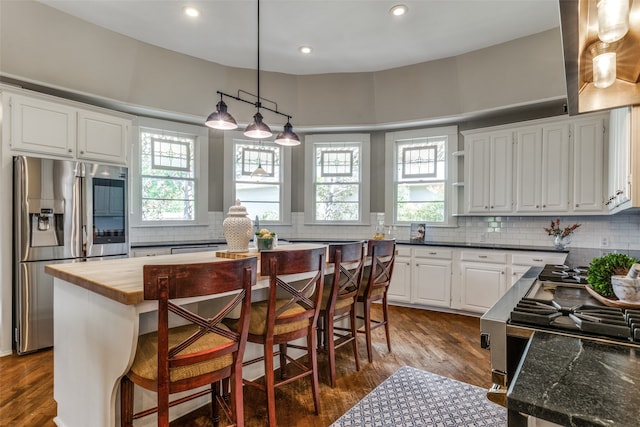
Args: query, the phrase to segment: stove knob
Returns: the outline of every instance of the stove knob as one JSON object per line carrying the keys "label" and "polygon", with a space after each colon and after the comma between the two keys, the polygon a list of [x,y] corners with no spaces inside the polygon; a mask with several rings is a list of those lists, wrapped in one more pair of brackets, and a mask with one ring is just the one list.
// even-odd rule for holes
{"label": "stove knob", "polygon": [[481,343],[481,348],[486,349],[490,349],[490,335],[487,333],[481,333],[480,337]]}

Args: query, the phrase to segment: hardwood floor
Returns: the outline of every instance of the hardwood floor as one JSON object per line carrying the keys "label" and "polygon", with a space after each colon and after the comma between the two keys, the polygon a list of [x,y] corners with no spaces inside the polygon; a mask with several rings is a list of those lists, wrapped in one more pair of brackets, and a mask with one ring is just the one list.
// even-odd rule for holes
{"label": "hardwood floor", "polygon": [[[387,352],[383,329],[374,330],[374,361],[370,365],[366,360],[366,350],[363,336],[359,337],[361,370],[356,373],[350,346],[344,346],[336,351],[337,379],[336,389],[328,386],[328,364],[323,354],[319,355],[319,362],[321,382],[321,412],[319,416],[314,415],[309,381],[305,379],[277,389],[277,415],[279,425],[288,427],[307,426],[323,427],[329,425],[400,367],[407,365],[485,388],[490,386],[489,352],[480,348],[479,337],[479,318],[445,313],[390,306],[392,353]],[[0,358],[0,426],[23,427],[54,427],[53,418],[56,413],[56,404],[53,398],[53,350],[46,350],[23,356],[14,355]],[[245,386],[245,418],[247,426],[266,426],[266,397],[256,389]],[[204,408],[171,423],[172,427],[208,427],[213,425],[207,416],[208,409]]]}

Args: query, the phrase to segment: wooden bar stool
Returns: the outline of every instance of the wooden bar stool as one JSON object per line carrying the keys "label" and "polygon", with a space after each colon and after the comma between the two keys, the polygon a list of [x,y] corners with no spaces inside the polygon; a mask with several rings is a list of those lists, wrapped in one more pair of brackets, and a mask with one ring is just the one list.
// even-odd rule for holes
{"label": "wooden bar stool", "polygon": [[[248,332],[251,297],[251,287],[256,283],[257,261],[255,258],[194,264],[168,265],[147,265],[143,267],[145,300],[158,300],[158,331],[139,336],[134,361],[129,371],[121,380],[121,426],[131,427],[134,420],[157,412],[158,416],[157,426],[169,426],[169,408],[185,401],[211,393],[212,418],[217,427],[219,419],[218,405],[222,408],[234,426],[244,426],[242,378],[242,363]],[[183,307],[172,299],[213,295],[228,293],[230,301],[210,317],[206,318]],[[134,414],[134,384],[157,393],[157,407]],[[235,328],[230,329],[221,322],[232,310],[240,305],[240,317],[235,323]],[[201,390],[170,402],[169,395],[201,387],[210,384],[210,389]],[[186,325],[169,328],[169,312],[187,321]],[[220,390],[218,382],[223,382],[224,386]]]}
{"label": "wooden bar stool", "polygon": [[[357,318],[364,320],[364,325],[359,328],[358,332],[365,334],[367,347],[368,361],[372,363],[372,354],[371,331],[384,325],[388,350],[391,352],[391,346],[389,330],[388,305],[387,294],[393,271],[396,251],[396,244],[395,240],[369,240],[367,246],[367,255],[371,260],[370,268],[365,268],[362,284],[358,293],[357,301],[362,303],[363,315]],[[382,300],[383,319],[372,319],[371,314],[371,306],[372,302]]]}
{"label": "wooden bar stool", "polygon": [[[256,387],[266,392],[267,400],[269,426],[276,426],[275,388],[307,376],[311,377],[315,413],[319,414],[320,408],[316,347],[316,326],[324,282],[325,247],[302,250],[261,251],[260,274],[270,278],[269,297],[267,301],[254,302],[251,307],[251,311],[248,341],[263,345],[264,356],[245,362],[245,366],[264,360],[265,378],[265,385],[244,379],[244,384]],[[287,348],[306,349],[308,364],[287,355]],[[280,360],[280,376],[276,381],[274,359],[278,355]],[[293,344],[291,341],[306,337],[307,343],[306,347]],[[296,367],[296,372],[290,376],[288,370],[290,364]],[[279,351],[274,352],[274,345],[279,345]]]}
{"label": "wooden bar stool", "polygon": [[[358,354],[356,318],[356,301],[364,270],[364,241],[350,243],[329,245],[328,258],[328,263],[333,263],[334,273],[326,276],[325,280],[330,279],[332,283],[326,282],[325,284],[318,323],[318,351],[328,354],[331,387],[335,387],[336,382],[335,349],[352,342],[354,358],[357,372],[360,368]],[[345,327],[337,323],[349,318],[349,328]]]}

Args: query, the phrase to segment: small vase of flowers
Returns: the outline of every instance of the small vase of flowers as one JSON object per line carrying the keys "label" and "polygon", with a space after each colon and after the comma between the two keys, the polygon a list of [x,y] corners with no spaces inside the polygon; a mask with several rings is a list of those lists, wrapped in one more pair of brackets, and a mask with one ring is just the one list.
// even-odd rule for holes
{"label": "small vase of flowers", "polygon": [[256,237],[256,246],[258,251],[274,249],[277,245],[277,237],[275,232],[271,232],[267,229],[262,229],[255,233]]}
{"label": "small vase of flowers", "polygon": [[571,239],[570,236],[581,224],[574,224],[567,227],[561,228],[560,224],[560,220],[558,217],[556,220],[552,220],[549,228],[543,228],[550,236],[554,236],[554,247],[558,250],[564,250],[569,244]]}

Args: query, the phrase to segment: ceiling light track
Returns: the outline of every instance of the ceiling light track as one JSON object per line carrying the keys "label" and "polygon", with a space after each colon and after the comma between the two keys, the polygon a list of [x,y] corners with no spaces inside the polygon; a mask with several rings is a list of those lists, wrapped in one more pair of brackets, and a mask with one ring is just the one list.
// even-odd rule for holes
{"label": "ceiling light track", "polygon": [[[260,97],[260,1],[258,0],[257,7],[257,95],[240,89],[235,96],[222,91],[216,91],[220,96],[220,100],[216,107],[216,111],[209,115],[205,122],[205,125],[212,128],[222,130],[229,130],[236,129],[238,126],[234,118],[227,111],[227,106],[223,98],[225,97],[229,98],[252,105],[257,109],[252,121],[245,130],[244,135],[251,138],[258,139],[264,139],[272,136],[271,130],[267,124],[263,122],[263,117],[259,110],[264,109],[287,118],[287,122],[284,126],[283,131],[278,134],[275,140],[277,144],[290,146],[299,145],[300,141],[298,135],[293,132],[290,120],[293,116],[279,111],[276,102]],[[263,101],[273,105],[273,108],[264,106]],[[246,98],[251,96],[251,100]]]}

